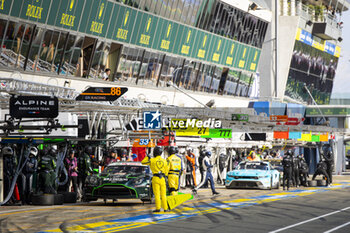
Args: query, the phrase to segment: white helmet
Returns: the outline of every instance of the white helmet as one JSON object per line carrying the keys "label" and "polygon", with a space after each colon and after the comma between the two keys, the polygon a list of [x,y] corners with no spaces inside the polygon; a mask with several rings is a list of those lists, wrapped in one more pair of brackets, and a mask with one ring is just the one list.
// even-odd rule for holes
{"label": "white helmet", "polygon": [[30,153],[28,154],[35,156],[37,156],[38,152],[38,149],[35,147],[31,147],[30,149]]}

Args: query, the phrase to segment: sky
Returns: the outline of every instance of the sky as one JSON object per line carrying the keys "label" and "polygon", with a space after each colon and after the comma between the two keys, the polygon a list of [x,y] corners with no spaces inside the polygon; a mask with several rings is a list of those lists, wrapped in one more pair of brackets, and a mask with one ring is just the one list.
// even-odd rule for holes
{"label": "sky", "polygon": [[347,11],[343,13],[341,21],[343,22],[342,36],[343,40],[341,46],[341,54],[339,59],[338,66],[336,71],[336,75],[333,87],[332,96],[333,97],[337,97],[341,96],[345,97],[350,98],[350,10]]}

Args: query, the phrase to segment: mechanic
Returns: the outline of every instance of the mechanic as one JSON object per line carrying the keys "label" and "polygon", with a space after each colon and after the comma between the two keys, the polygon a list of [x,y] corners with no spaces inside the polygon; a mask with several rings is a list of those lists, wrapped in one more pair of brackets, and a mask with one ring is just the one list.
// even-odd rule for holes
{"label": "mechanic", "polygon": [[83,188],[85,185],[86,177],[93,173],[93,170],[91,164],[91,160],[89,154],[92,154],[92,147],[90,146],[86,146],[85,149],[84,153],[81,154],[78,159],[78,198],[82,198],[81,197],[83,193]]}
{"label": "mechanic", "polygon": [[324,145],[323,152],[323,156],[327,165],[327,171],[326,169],[329,179],[329,185],[332,184],[332,174],[334,166],[334,157],[333,153],[329,144],[325,146]]}
{"label": "mechanic", "polygon": [[217,191],[216,193],[214,181],[212,174],[212,169],[213,165],[211,163],[211,153],[210,151],[206,151],[204,152],[205,158],[203,159],[204,177],[204,178],[200,184],[192,190],[195,194],[197,191],[197,190],[203,186],[205,182],[209,180],[210,182],[212,193],[214,195],[220,194]]}
{"label": "mechanic", "polygon": [[193,150],[192,148],[188,148],[187,150],[186,161],[186,187],[190,187],[193,188],[197,185],[196,182],[196,158],[193,152]]}
{"label": "mechanic", "polygon": [[77,159],[75,156],[75,150],[71,149],[68,156],[65,160],[66,160],[67,167],[69,180],[67,184],[67,191],[70,192],[71,190],[71,184],[73,187],[73,192],[79,193],[78,192],[78,184],[77,186],[78,180],[78,166]]}
{"label": "mechanic", "polygon": [[177,149],[173,146],[170,146],[168,150],[169,158],[168,156],[167,161],[169,168],[168,181],[169,193],[172,195],[176,195],[179,188],[179,178],[181,174],[182,168],[182,163],[181,158],[177,155],[176,154]]}
{"label": "mechanic", "polygon": [[119,161],[124,161],[122,162],[129,161],[133,161],[129,159],[127,150],[123,148],[122,150],[121,148],[121,155],[116,159]]}
{"label": "mechanic", "polygon": [[285,184],[287,180],[287,190],[289,190],[290,184],[292,178],[293,162],[293,152],[290,150],[289,149],[282,161],[283,171],[283,190],[285,190]]}
{"label": "mechanic", "polygon": [[[225,154],[224,153],[220,153],[219,158],[219,170],[223,184],[225,184],[225,181],[227,169],[228,161],[229,157]],[[221,181],[218,175],[218,181],[221,182]]]}
{"label": "mechanic", "polygon": [[118,161],[117,154],[117,150],[116,148],[112,148],[110,152],[110,155],[106,157],[104,164],[104,167],[106,167],[110,164]]}
{"label": "mechanic", "polygon": [[295,155],[293,157],[293,164],[292,177],[293,185],[297,187],[299,187],[299,177],[300,163],[299,156]]}
{"label": "mechanic", "polygon": [[309,176],[309,168],[307,164],[303,155],[304,154],[300,154],[299,156],[300,164],[299,175],[300,180],[300,184],[306,187],[307,185],[307,179]]}
{"label": "mechanic", "polygon": [[145,165],[149,165],[153,175],[152,180],[152,186],[155,199],[155,201],[156,209],[152,212],[160,212],[162,207],[165,212],[169,211],[168,210],[168,208],[166,196],[166,182],[165,178],[168,174],[169,168],[166,160],[161,157],[161,155],[163,151],[162,147],[158,146],[157,145],[154,149],[153,153],[154,157],[152,158],[151,159],[148,155],[143,159],[141,163]]}
{"label": "mechanic", "polygon": [[57,194],[55,181],[56,177],[55,171],[56,165],[55,156],[56,158],[57,150],[52,146],[53,147],[49,148],[48,152],[42,156],[39,162],[38,168],[39,172],[40,187],[40,191],[47,194]]}
{"label": "mechanic", "polygon": [[[3,169],[4,173],[4,178],[3,176],[4,182],[4,194],[6,194],[6,195],[10,192],[13,179],[15,175],[17,164],[17,160],[14,151],[11,147],[7,146],[1,149],[3,150],[1,151],[3,159],[4,165]],[[11,197],[8,203],[6,204],[15,204],[17,201],[15,197],[15,192],[14,192]],[[18,191],[18,186],[14,187],[17,188],[17,193]]]}
{"label": "mechanic", "polygon": [[327,186],[330,184],[330,179],[327,172],[327,162],[325,160],[321,160],[317,165],[316,171],[315,172],[312,178],[312,180],[316,180],[314,179],[318,176],[316,175],[322,175],[326,178]]}
{"label": "mechanic", "polygon": [[203,162],[203,161],[205,157],[205,152],[206,152],[204,148],[200,148],[200,154],[198,160],[199,164],[199,168],[201,176],[201,182],[199,183],[202,183],[204,179],[204,184],[200,187],[204,188],[207,188],[208,186],[207,180],[206,179],[205,181]]}
{"label": "mechanic", "polygon": [[28,161],[27,161],[23,170],[23,174],[25,178],[24,197],[24,201],[26,204],[30,204],[30,196],[32,192],[33,194],[33,182],[35,185],[34,177],[35,179],[34,175],[36,174],[38,167],[38,159],[37,161],[38,149],[35,147],[31,147],[29,152],[29,156]]}
{"label": "mechanic", "polygon": [[256,156],[256,155],[255,151],[251,151],[250,155],[247,157],[247,160],[252,161],[260,161],[260,158]]}

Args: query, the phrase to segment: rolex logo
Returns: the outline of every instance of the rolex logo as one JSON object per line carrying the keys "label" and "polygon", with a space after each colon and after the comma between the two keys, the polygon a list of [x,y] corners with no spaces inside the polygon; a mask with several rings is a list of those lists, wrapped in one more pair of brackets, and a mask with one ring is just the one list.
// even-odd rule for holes
{"label": "rolex logo", "polygon": [[69,11],[72,11],[74,4],[75,0],[71,0],[69,7]]}
{"label": "rolex logo", "polygon": [[148,20],[146,30],[146,32],[148,32],[151,24],[151,19],[152,21],[151,16]]}
{"label": "rolex logo", "polygon": [[127,23],[129,15],[129,11],[127,11],[125,15],[124,22],[124,27]]}
{"label": "rolex logo", "polygon": [[104,4],[103,2],[100,6],[99,14],[98,18],[101,19],[103,12],[104,8]]}
{"label": "rolex logo", "polygon": [[167,36],[166,36],[168,39],[171,29],[171,24],[168,25]]}

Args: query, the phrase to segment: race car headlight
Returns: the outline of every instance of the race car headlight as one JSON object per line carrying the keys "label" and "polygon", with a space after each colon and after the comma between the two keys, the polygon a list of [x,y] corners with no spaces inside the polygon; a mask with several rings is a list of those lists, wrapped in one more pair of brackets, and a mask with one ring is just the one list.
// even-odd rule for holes
{"label": "race car headlight", "polygon": [[144,178],[139,178],[135,180],[134,183],[136,185],[140,185],[144,182]]}
{"label": "race car headlight", "polygon": [[91,176],[89,180],[89,183],[93,185],[97,185],[98,184],[98,180],[97,177],[93,176]]}

